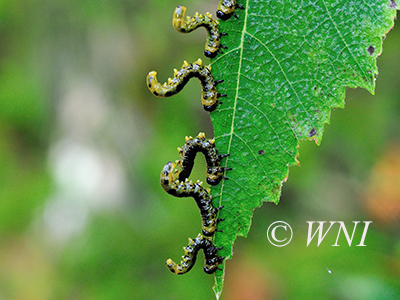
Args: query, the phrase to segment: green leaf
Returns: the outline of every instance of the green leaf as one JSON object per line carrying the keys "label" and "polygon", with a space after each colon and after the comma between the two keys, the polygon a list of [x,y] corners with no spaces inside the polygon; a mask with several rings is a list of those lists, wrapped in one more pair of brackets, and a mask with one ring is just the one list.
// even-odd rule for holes
{"label": "green leaf", "polygon": [[[231,259],[233,244],[237,236],[246,236],[250,227],[253,210],[265,201],[278,203],[282,184],[288,176],[288,166],[297,164],[299,139],[313,139],[319,144],[322,138],[324,124],[329,122],[331,108],[344,107],[345,87],[362,87],[373,93],[377,74],[376,57],[382,52],[382,39],[392,26],[396,11],[395,0],[367,0],[359,1],[337,0],[270,0],[238,1],[245,6],[245,10],[235,9],[239,19],[233,17],[227,21],[220,21],[220,30],[229,34],[221,42],[229,48],[211,62],[215,79],[225,80],[219,87],[219,92],[227,94],[218,110],[211,114],[218,149],[220,153],[230,153],[225,165],[234,169],[225,173],[230,179],[211,189],[215,206],[224,205],[219,217],[226,219],[217,226],[222,232],[215,234],[215,244],[224,248],[218,254]],[[214,290],[218,299],[222,290],[224,271],[217,271]]]}

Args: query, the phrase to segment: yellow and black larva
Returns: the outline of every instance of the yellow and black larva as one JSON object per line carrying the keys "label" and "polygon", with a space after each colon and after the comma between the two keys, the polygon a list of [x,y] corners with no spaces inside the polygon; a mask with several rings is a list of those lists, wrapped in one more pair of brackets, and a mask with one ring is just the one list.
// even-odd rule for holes
{"label": "yellow and black larva", "polygon": [[226,96],[227,95],[218,93],[216,89],[216,85],[224,81],[222,80],[215,80],[211,72],[211,65],[203,66],[201,58],[190,64],[185,60],[182,67],[180,70],[174,69],[174,78],[168,78],[167,82],[161,85],[156,78],[157,72],[153,71],[149,72],[147,76],[147,85],[149,89],[154,95],[162,98],[171,96],[181,91],[186,84],[192,77],[196,77],[200,80],[202,87],[202,95],[201,99],[204,109],[210,112],[214,111],[219,103],[218,98]]}
{"label": "yellow and black larva", "polygon": [[207,140],[204,133],[199,133],[197,137],[186,137],[184,146],[178,149],[181,159],[176,161],[175,163],[169,162],[165,165],[161,173],[160,179],[163,189],[168,193],[177,197],[193,197],[200,211],[202,222],[202,233],[195,240],[189,239],[189,245],[184,248],[185,254],[181,263],[177,264],[169,258],[166,263],[168,268],[174,273],[179,275],[187,273],[191,269],[195,263],[198,251],[203,248],[205,259],[204,271],[209,274],[213,273],[218,269],[218,265],[222,263],[224,257],[219,257],[215,254],[222,248],[217,248],[212,242],[210,237],[217,231],[217,223],[225,219],[217,219],[217,213],[223,206],[215,208],[212,204],[212,198],[210,194],[210,190],[203,188],[202,182],[198,180],[194,183],[188,178],[193,168],[194,160],[198,152],[202,152],[205,157],[207,165],[207,182],[212,185],[218,184],[222,178],[228,179],[223,176],[224,171],[232,169],[230,168],[221,167],[221,160],[229,155],[218,155],[214,139]]}
{"label": "yellow and black larva", "polygon": [[218,222],[222,221],[224,219],[217,219],[217,213],[224,206],[214,208],[212,204],[212,198],[209,190],[204,188],[201,181],[193,182],[187,178],[183,181],[178,180],[180,171],[176,169],[176,163],[168,162],[164,167],[161,173],[160,181],[163,188],[167,193],[176,197],[193,197],[200,211],[202,222],[202,234],[209,237],[215,233]]}
{"label": "yellow and black larva", "polygon": [[208,184],[213,185],[217,185],[221,180],[223,178],[228,179],[223,176],[224,170],[232,170],[229,168],[221,167],[221,160],[225,157],[229,156],[229,154],[219,155],[217,150],[215,146],[215,139],[206,139],[205,134],[200,132],[197,137],[185,137],[185,143],[183,147],[178,149],[181,159],[176,162],[182,169],[179,175],[179,180],[182,181],[187,178],[188,178],[192,170],[194,164],[194,160],[198,152],[203,153],[205,157],[207,166],[207,176],[206,180]]}
{"label": "yellow and black larva", "polygon": [[236,0],[220,0],[218,6],[216,14],[218,18],[224,20],[228,20],[232,15],[238,18],[234,11],[236,8],[243,9],[244,9],[244,7],[236,2]]}
{"label": "yellow and black larva", "polygon": [[213,58],[219,53],[223,53],[219,48],[227,48],[220,44],[220,37],[226,35],[226,33],[220,33],[218,29],[218,20],[212,18],[212,16],[208,11],[206,14],[202,15],[196,12],[193,17],[187,17],[186,20],[184,19],[186,10],[186,7],[180,5],[174,11],[172,23],[174,28],[178,31],[184,33],[188,33],[193,31],[199,27],[205,27],[207,31],[207,36],[204,54],[206,57]]}
{"label": "yellow and black larva", "polygon": [[196,261],[197,255],[199,250],[203,248],[204,258],[204,272],[208,274],[213,274],[217,269],[222,270],[217,266],[222,263],[225,257],[217,257],[217,251],[223,248],[221,247],[217,248],[213,243],[206,238],[205,239],[200,233],[195,240],[189,239],[189,243],[187,247],[184,247],[185,253],[180,264],[177,264],[170,259],[166,260],[166,264],[170,271],[178,275],[186,274],[194,265]]}
{"label": "yellow and black larva", "polygon": [[185,143],[183,147],[178,149],[181,159],[176,161],[175,163],[169,162],[165,165],[162,171],[160,180],[163,188],[167,193],[177,197],[193,197],[200,211],[202,220],[202,231],[205,236],[212,236],[216,230],[217,223],[223,219],[217,219],[217,212],[223,207],[214,208],[212,204],[212,198],[209,191],[202,186],[202,182],[198,180],[194,183],[188,178],[193,168],[195,157],[198,152],[202,152],[205,156],[207,167],[207,182],[211,185],[215,185],[219,183],[222,178],[228,179],[222,175],[227,170],[231,170],[231,168],[221,167],[221,160],[229,155],[219,155],[215,145],[215,139],[206,139],[205,134],[200,132],[197,137],[185,137]]}

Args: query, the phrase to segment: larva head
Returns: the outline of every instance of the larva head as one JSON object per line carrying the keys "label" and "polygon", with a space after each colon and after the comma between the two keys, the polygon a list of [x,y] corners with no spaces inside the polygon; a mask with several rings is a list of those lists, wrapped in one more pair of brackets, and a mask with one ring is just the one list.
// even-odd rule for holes
{"label": "larva head", "polygon": [[218,5],[217,11],[216,14],[218,18],[224,20],[228,20],[231,16],[232,15],[234,10],[236,7],[236,1],[234,0],[221,0]]}
{"label": "larva head", "polygon": [[221,10],[217,10],[216,14],[219,19],[224,20],[228,20],[231,16],[231,14],[226,13]]}
{"label": "larva head", "polygon": [[205,265],[203,269],[206,274],[211,274],[216,273],[214,272],[218,269],[218,265],[216,264],[212,265],[206,264]]}
{"label": "larva head", "polygon": [[211,259],[206,259],[204,269],[203,269],[205,273],[209,274],[213,274],[217,269],[220,270],[222,270],[217,266],[223,263],[224,257],[215,257]]}
{"label": "larva head", "polygon": [[204,50],[204,55],[209,58],[215,58],[217,56],[218,52],[218,48],[214,47],[213,48],[209,47],[206,47],[205,52]]}
{"label": "larva head", "polygon": [[212,112],[217,108],[218,104],[218,103],[216,100],[213,104],[209,105],[203,105],[204,110],[209,111],[207,112]]}
{"label": "larva head", "polygon": [[222,179],[222,172],[218,172],[217,174],[208,174],[206,180],[209,185],[216,185],[220,183]]}

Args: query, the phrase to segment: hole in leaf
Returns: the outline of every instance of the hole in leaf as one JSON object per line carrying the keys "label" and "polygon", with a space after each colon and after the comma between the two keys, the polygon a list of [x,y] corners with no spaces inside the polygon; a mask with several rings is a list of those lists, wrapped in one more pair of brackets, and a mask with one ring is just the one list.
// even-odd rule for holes
{"label": "hole in leaf", "polygon": [[314,128],[312,128],[308,135],[308,137],[314,137],[312,136],[316,135],[316,129]]}
{"label": "hole in leaf", "polygon": [[375,49],[375,46],[374,48],[372,45],[370,46],[369,47],[367,50],[370,55],[371,55],[374,53]]}

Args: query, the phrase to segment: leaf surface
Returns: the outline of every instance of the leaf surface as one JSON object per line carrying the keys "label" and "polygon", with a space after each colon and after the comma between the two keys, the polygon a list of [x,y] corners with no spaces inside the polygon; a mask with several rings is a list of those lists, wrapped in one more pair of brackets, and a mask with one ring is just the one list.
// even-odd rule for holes
{"label": "leaf surface", "polygon": [[[287,179],[289,166],[298,164],[297,160],[299,139],[313,139],[319,144],[322,138],[324,124],[329,122],[331,108],[344,107],[345,87],[362,87],[373,93],[377,74],[376,57],[382,52],[382,39],[392,26],[396,11],[395,0],[364,0],[360,1],[338,0],[247,0],[238,2],[244,6],[245,10],[235,9],[238,19],[233,17],[226,21],[220,21],[220,31],[228,33],[221,42],[229,48],[211,62],[215,79],[223,79],[225,83],[219,84],[219,92],[228,95],[216,111],[211,114],[217,146],[221,154],[230,153],[225,165],[234,169],[226,172],[227,180],[212,188],[214,206],[224,205],[218,217],[226,219],[217,226],[222,231],[215,234],[215,244],[224,248],[218,254],[231,259],[233,244],[237,236],[246,236],[250,227],[253,210],[265,201],[278,203],[282,184]],[[214,290],[218,299],[222,291],[224,271],[216,271]]]}

